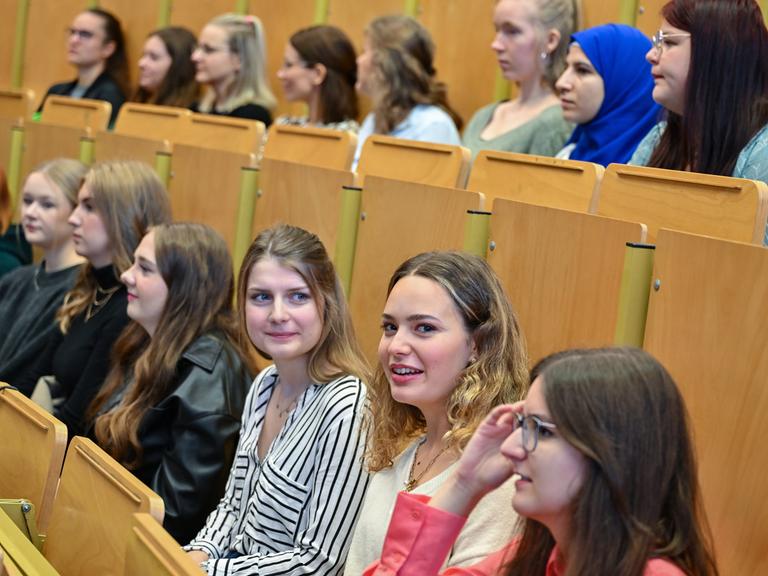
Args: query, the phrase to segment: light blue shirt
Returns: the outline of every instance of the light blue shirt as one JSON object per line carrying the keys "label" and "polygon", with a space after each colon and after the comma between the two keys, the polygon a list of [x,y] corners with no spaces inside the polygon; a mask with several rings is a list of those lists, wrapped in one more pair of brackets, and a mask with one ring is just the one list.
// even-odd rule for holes
{"label": "light blue shirt", "polygon": [[[432,105],[417,105],[411,111],[407,117],[387,135],[399,138],[444,144],[455,145],[461,145],[459,133],[452,119],[442,108]],[[375,118],[373,113],[369,113],[365,118],[358,134],[357,146],[351,170],[356,171],[362,148],[367,138],[374,133]]]}
{"label": "light blue shirt", "polygon": [[[768,125],[765,125],[747,144],[740,153],[731,176],[735,177],[761,181],[768,184]],[[660,122],[650,131],[640,143],[629,163],[633,165],[646,166],[666,127],[666,122]],[[768,227],[767,225],[763,243],[768,247]]]}

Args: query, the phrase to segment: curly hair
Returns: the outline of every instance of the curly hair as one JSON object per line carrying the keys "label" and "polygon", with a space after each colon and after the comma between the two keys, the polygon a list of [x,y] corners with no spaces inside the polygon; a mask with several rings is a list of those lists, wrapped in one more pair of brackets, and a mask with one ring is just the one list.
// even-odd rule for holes
{"label": "curly hair", "polygon": [[[525,343],[512,307],[496,274],[482,258],[462,252],[428,252],[413,257],[401,264],[390,279],[387,294],[405,276],[419,276],[434,281],[446,291],[462,318],[466,329],[475,346],[477,359],[457,375],[456,385],[446,407],[450,430],[445,439],[450,448],[463,449],[476,428],[489,411],[498,404],[514,402],[523,398],[528,388],[528,360]],[[395,401],[390,392],[390,385],[382,366],[378,366],[369,387],[369,402],[366,417],[368,440],[366,459],[369,470],[374,472],[391,466],[395,457],[417,436],[425,431],[426,422],[418,408]]]}
{"label": "curly hair", "polygon": [[449,114],[460,131],[463,123],[459,115],[448,103],[446,85],[436,80],[436,70],[433,66],[435,47],[429,32],[414,19],[403,15],[390,15],[374,19],[367,27],[365,33],[373,51],[372,70],[375,129],[377,133],[387,134],[406,118],[412,109],[419,104],[436,105],[442,108]]}

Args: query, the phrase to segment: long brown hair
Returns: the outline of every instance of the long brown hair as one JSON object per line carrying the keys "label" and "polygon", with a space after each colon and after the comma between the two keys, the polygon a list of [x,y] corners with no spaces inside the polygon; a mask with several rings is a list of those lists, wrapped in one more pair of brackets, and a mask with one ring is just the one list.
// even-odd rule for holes
{"label": "long brown hair", "polygon": [[95,432],[99,443],[116,459],[130,468],[140,464],[142,451],[138,436],[138,430],[145,414],[167,396],[177,382],[177,368],[183,352],[201,335],[211,333],[227,343],[238,355],[242,365],[249,366],[248,356],[239,343],[236,315],[233,308],[234,283],[231,259],[225,242],[221,236],[207,225],[188,223],[163,224],[154,228],[155,254],[158,269],[168,289],[168,296],[154,335],[150,337],[140,325],[133,321],[114,345],[112,368],[102,388],[89,409],[89,418],[93,418],[110,398],[122,387],[129,383],[120,405],[95,419]]}
{"label": "long brown hair", "polygon": [[[525,343],[512,307],[496,274],[483,258],[460,252],[428,252],[408,259],[395,271],[390,280],[387,295],[402,278],[414,275],[429,279],[439,284],[447,292],[463,320],[466,329],[475,344],[477,359],[458,375],[456,385],[446,407],[451,430],[446,440],[449,446],[463,448],[476,428],[489,411],[498,404],[514,402],[523,398],[528,388],[528,361]],[[394,459],[413,438],[425,430],[425,420],[418,408],[394,401],[384,369],[379,364],[369,387],[369,402],[366,420],[369,432],[366,460],[369,470],[377,471],[392,465]]]}
{"label": "long brown hair", "polygon": [[[684,402],[671,376],[655,359],[642,350],[629,348],[572,350],[551,355],[540,361],[532,370],[531,379],[541,378],[543,396],[559,435],[583,455],[587,463],[582,487],[574,498],[564,576],[610,575],[643,576],[648,559],[656,556],[669,560],[690,576],[714,576],[718,575],[698,484],[695,456]],[[519,546],[505,574],[519,576],[544,575],[548,559],[555,543],[549,531],[537,521],[522,519],[523,529]]]}
{"label": "long brown hair", "polygon": [[345,374],[355,375],[364,381],[368,380],[369,370],[356,338],[343,290],[333,265],[322,243],[317,236],[301,228],[288,225],[277,225],[261,232],[252,243],[244,258],[239,274],[237,291],[238,309],[242,340],[247,342],[245,308],[250,271],[254,265],[264,259],[273,259],[282,266],[295,271],[306,283],[321,316],[323,326],[319,341],[309,353],[308,373],[315,383],[325,383]]}
{"label": "long brown hair", "polygon": [[648,162],[649,166],[729,176],[733,173],[739,154],[757,132],[768,123],[768,30],[756,0],[671,0],[662,9],[662,17],[673,26],[691,34],[690,62],[684,97],[684,110],[682,115],[668,111],[666,127]]}
{"label": "long brown hair", "polygon": [[459,115],[448,103],[446,85],[436,79],[437,72],[433,66],[435,47],[429,32],[414,19],[404,15],[390,15],[374,19],[365,30],[373,51],[373,64],[375,131],[386,135],[404,120],[417,104],[439,105],[452,119],[459,130],[463,123]]}
{"label": "long brown hair", "polygon": [[358,101],[355,86],[357,75],[355,50],[351,42],[344,32],[337,27],[325,25],[317,25],[298,30],[288,40],[308,68],[322,63],[326,70],[326,75],[320,89],[320,102],[322,122],[326,124],[341,122],[345,120],[356,120],[358,116]]}
{"label": "long brown hair", "polygon": [[[170,203],[166,190],[154,170],[144,163],[135,161],[114,161],[95,164],[86,175],[82,185],[87,187],[92,195],[94,207],[104,222],[112,252],[112,264],[118,276],[130,266],[133,253],[141,239],[150,227],[170,221]],[[66,333],[73,318],[85,310],[96,294],[97,284],[90,261],[82,269],[73,289],[67,293],[64,303],[57,313],[56,318],[62,332]]]}
{"label": "long brown hair", "polygon": [[191,57],[197,43],[196,36],[186,28],[175,26],[154,30],[146,39],[156,36],[163,44],[171,59],[171,64],[165,76],[156,91],[151,93],[143,87],[139,86],[132,101],[158,105],[173,106],[187,108],[199,98],[199,86],[195,80],[196,69]]}
{"label": "long brown hair", "polygon": [[113,53],[109,56],[105,64],[105,70],[112,78],[118,86],[123,94],[127,96],[130,92],[130,75],[126,52],[124,35],[121,26],[120,21],[111,13],[100,8],[88,8],[85,12],[95,15],[102,19],[105,36],[104,43],[114,42],[115,46]]}

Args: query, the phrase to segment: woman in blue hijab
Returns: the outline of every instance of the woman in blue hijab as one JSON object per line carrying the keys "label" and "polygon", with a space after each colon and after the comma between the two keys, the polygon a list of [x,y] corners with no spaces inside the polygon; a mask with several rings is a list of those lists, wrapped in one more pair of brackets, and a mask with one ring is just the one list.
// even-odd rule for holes
{"label": "woman in blue hijab", "polygon": [[556,83],[565,119],[578,125],[566,145],[557,157],[593,162],[605,166],[611,163],[627,163],[639,143],[658,121],[660,108],[652,99],[653,81],[645,54],[651,49],[651,41],[638,30],[625,25],[609,24],[595,27],[573,34],[567,58],[567,67]]}

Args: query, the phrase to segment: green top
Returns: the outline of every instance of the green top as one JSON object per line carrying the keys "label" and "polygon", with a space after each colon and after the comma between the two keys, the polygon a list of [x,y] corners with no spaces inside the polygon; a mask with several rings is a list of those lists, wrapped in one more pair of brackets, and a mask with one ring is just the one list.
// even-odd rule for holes
{"label": "green top", "polygon": [[482,139],[481,134],[492,118],[496,107],[503,102],[496,102],[477,110],[463,132],[462,142],[471,152],[473,160],[480,151],[486,149],[549,156],[554,156],[563,148],[573,129],[573,125],[565,121],[562,115],[562,110],[559,104],[547,108],[534,118],[527,122],[507,132],[489,140]]}

